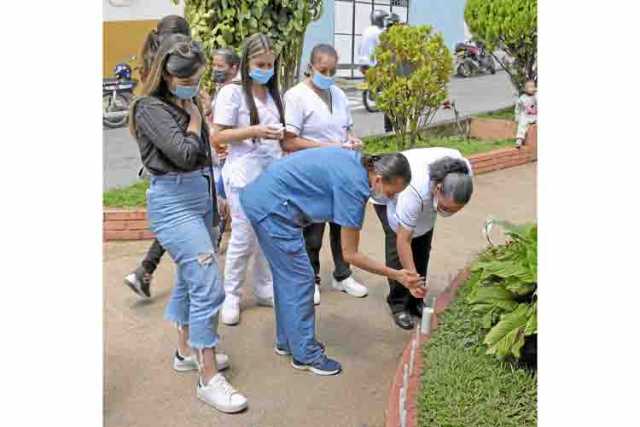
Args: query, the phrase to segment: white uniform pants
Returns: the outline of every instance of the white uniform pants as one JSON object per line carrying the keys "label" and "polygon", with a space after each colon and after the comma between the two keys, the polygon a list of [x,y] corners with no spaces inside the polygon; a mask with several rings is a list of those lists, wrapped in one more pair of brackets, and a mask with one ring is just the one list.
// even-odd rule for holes
{"label": "white uniform pants", "polygon": [[241,207],[239,199],[239,190],[234,188],[225,188],[230,209],[231,223],[231,234],[227,249],[224,274],[225,304],[238,304],[241,296],[241,287],[248,269],[249,262],[254,259],[252,282],[255,295],[259,298],[269,298],[273,296],[273,282],[271,273],[268,263],[263,254],[252,227]]}

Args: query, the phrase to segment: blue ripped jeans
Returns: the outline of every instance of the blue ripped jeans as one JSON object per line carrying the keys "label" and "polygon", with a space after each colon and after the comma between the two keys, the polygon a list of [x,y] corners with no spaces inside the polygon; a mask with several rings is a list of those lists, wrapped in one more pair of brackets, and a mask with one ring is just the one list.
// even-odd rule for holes
{"label": "blue ripped jeans", "polygon": [[163,247],[169,252],[177,267],[175,285],[165,313],[165,318],[181,326],[189,325],[189,344],[193,349],[215,348],[219,339],[217,332],[219,310],[224,300],[224,292],[216,253],[214,249],[218,231],[213,226],[213,203],[210,183],[212,178],[208,168],[187,173],[156,176],[150,177],[150,187],[147,193],[148,215],[150,227]]}

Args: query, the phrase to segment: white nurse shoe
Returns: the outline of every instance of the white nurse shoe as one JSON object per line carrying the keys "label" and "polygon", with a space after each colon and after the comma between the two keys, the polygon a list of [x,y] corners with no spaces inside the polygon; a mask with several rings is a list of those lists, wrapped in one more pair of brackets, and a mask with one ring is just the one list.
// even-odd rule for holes
{"label": "white nurse shoe", "polygon": [[359,283],[351,276],[341,281],[337,281],[334,277],[332,280],[332,285],[334,289],[342,291],[348,294],[358,298],[365,297],[368,293],[368,289],[363,285]]}
{"label": "white nurse shoe", "polygon": [[238,302],[229,302],[225,300],[220,311],[220,320],[226,325],[235,325],[239,322],[240,318],[240,306]]}

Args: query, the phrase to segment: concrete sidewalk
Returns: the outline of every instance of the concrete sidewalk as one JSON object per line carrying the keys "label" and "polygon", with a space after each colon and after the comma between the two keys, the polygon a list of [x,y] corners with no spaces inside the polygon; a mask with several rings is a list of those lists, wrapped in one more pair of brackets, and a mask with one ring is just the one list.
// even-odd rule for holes
{"label": "concrete sidewalk", "polygon": [[[343,363],[344,373],[334,377],[322,377],[290,368],[289,359],[274,355],[274,316],[271,308],[256,307],[252,295],[245,299],[241,324],[234,327],[220,326],[221,350],[230,354],[232,367],[227,375],[233,385],[249,398],[249,409],[242,414],[224,415],[195,398],[196,373],[179,374],[172,370],[172,361],[176,336],[174,327],[163,319],[163,312],[173,281],[174,265],[167,255],[154,277],[152,300],[143,302],[121,283],[123,278],[139,261],[151,242],[113,243],[104,244],[104,392],[105,427],[155,426],[383,426],[387,394],[398,359],[411,332],[401,330],[393,324],[385,300],[388,289],[385,279],[356,269],[355,276],[369,287],[369,296],[358,300],[330,288],[332,265],[328,242],[324,245],[322,255],[322,304],[316,307],[318,338],[327,345],[327,354]],[[474,198],[461,213],[451,218],[438,219],[429,271],[432,285],[440,288],[486,244],[480,229],[488,214],[516,222],[536,220],[536,163],[476,177]],[[383,234],[375,212],[369,206],[361,239],[362,250],[369,255],[384,261]]]}

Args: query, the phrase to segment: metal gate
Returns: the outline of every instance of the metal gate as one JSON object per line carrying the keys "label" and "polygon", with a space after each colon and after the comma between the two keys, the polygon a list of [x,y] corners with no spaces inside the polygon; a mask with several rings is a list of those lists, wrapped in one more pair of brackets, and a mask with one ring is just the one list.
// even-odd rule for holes
{"label": "metal gate", "polygon": [[334,45],[339,55],[338,75],[344,77],[362,77],[357,65],[358,53],[363,32],[370,24],[370,15],[372,11],[377,9],[398,14],[403,22],[408,22],[409,0],[335,0],[334,15]]}

